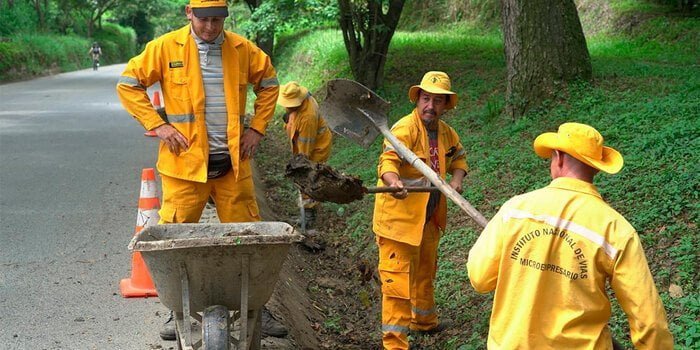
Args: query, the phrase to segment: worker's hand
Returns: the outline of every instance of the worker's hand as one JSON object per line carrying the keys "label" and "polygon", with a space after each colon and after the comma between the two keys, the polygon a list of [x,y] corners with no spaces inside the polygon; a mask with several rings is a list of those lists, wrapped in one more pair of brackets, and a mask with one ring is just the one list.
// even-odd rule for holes
{"label": "worker's hand", "polygon": [[290,111],[283,113],[283,120],[285,124],[288,124],[291,119],[296,117],[297,112],[295,111],[288,112]]}
{"label": "worker's hand", "polygon": [[465,170],[460,169],[456,169],[453,173],[451,179],[449,183],[450,187],[460,194],[464,191],[462,185],[463,179],[466,174]]}
{"label": "worker's hand", "polygon": [[246,130],[241,138],[239,151],[241,160],[244,160],[252,158],[255,152],[260,141],[263,137],[263,135],[251,128],[246,129]]}
{"label": "worker's hand", "polygon": [[388,172],[382,175],[382,180],[387,186],[392,187],[399,188],[402,190],[398,192],[392,192],[391,194],[394,198],[401,199],[405,199],[408,195],[408,193],[398,175],[398,174],[392,172]]}
{"label": "worker's hand", "polygon": [[183,151],[187,150],[189,146],[188,140],[175,128],[169,124],[164,124],[153,129],[158,137],[165,142],[171,152],[178,155]]}
{"label": "worker's hand", "polygon": [[453,177],[449,183],[450,187],[460,194],[463,192],[462,181],[462,179],[457,180],[454,178]]}

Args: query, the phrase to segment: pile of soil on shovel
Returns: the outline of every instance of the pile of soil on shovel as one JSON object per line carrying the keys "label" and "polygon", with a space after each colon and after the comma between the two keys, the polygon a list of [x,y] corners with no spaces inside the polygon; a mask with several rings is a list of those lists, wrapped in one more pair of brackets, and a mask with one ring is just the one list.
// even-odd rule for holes
{"label": "pile of soil on shovel", "polygon": [[311,161],[303,155],[297,154],[291,158],[286,167],[285,176],[293,181],[299,188],[301,192],[320,202],[331,202],[341,204],[349,203],[363,198],[364,188],[360,179],[356,177],[338,173],[330,167],[324,164],[318,164]]}

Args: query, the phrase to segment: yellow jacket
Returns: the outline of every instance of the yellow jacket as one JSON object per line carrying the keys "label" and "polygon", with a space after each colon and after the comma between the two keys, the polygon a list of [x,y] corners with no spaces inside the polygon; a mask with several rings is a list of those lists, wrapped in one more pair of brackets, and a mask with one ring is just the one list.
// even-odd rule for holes
{"label": "yellow jacket", "polygon": [[[147,94],[146,88],[160,81],[168,122],[184,135],[190,143],[190,148],[178,156],[170,152],[165,143],[161,141],[157,167],[161,174],[181,179],[206,183],[209,146],[204,113],[204,90],[197,46],[191,34],[190,24],[166,34],[148,43],[143,52],[130,60],[117,85],[117,92],[126,110],[149,131],[165,123],[153,108]],[[239,177],[239,144],[242,133],[241,117],[245,115],[248,84],[253,84],[256,95],[255,114],[250,127],[263,134],[273,115],[279,88],[275,71],[268,56],[251,42],[236,34],[224,30],[224,41],[222,45],[223,78],[228,118],[228,144],[235,176]]]}
{"label": "yellow jacket", "polygon": [[324,118],[320,115],[318,105],[316,101],[313,97],[309,96],[303,102],[298,110],[290,114],[289,119],[285,127],[286,132],[290,140],[293,154],[301,154],[305,155],[312,161],[317,163],[327,161],[330,155],[332,140],[332,135],[328,127]]}
{"label": "yellow jacket", "polygon": [[611,314],[611,307],[606,291],[606,282],[610,283],[621,306],[628,316],[632,341],[637,349],[673,349],[673,340],[668,328],[665,312],[655,286],[638,236],[633,227],[601,198],[594,185],[577,179],[560,177],[544,188],[513,198],[506,202],[484,230],[470,251],[467,265],[470,281],[476,290],[483,293],[495,290],[488,341],[488,349],[612,349],[611,338],[607,325]]}
{"label": "yellow jacket", "polygon": [[[376,194],[373,221],[373,230],[376,235],[415,246],[421,245],[423,228],[426,218],[426,208],[430,193],[424,192],[409,193],[407,199],[397,199],[389,194]],[[415,108],[412,113],[399,120],[392,128],[391,133],[428,165],[429,163],[429,144],[428,133]],[[438,129],[438,139],[440,176],[444,179],[447,173],[451,173],[458,168],[467,171],[466,156],[456,131],[440,119]],[[429,186],[430,182],[416,169],[411,165],[403,161],[390,143],[384,140],[384,151],[379,158],[378,171],[379,178],[377,186],[386,186],[381,179],[382,175],[388,172],[393,172],[397,173],[405,186]],[[444,230],[446,222],[446,198],[442,195],[435,214],[439,228]]]}

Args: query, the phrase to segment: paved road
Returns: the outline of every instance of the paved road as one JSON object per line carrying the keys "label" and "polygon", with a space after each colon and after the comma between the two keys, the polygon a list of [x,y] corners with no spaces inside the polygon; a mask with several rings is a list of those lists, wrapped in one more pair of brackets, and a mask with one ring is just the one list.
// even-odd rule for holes
{"label": "paved road", "polygon": [[115,84],[124,66],[101,67],[99,71],[85,70],[23,82],[0,85],[0,349],[156,349],[173,347],[175,342],[161,342],[157,332],[167,315],[157,298],[143,299],[123,299],[118,292],[119,280],[130,275],[130,254],[126,247],[134,231],[141,169],[155,166],[156,141],[142,137],[143,130],[121,107],[115,92]]}

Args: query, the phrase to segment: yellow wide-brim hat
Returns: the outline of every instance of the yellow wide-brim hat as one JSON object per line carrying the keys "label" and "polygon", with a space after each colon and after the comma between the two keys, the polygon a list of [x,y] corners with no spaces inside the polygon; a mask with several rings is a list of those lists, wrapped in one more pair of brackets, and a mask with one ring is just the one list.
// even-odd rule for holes
{"label": "yellow wide-brim hat", "polygon": [[296,81],[292,81],[281,86],[279,95],[278,96],[277,104],[283,107],[296,107],[301,105],[308,95],[308,89],[300,85]]}
{"label": "yellow wide-brim hat", "polygon": [[457,105],[458,97],[455,92],[450,91],[451,87],[451,81],[449,77],[446,73],[439,71],[431,71],[424,74],[422,79],[420,85],[411,86],[409,90],[409,98],[411,102],[416,103],[420,90],[435,94],[441,94],[450,95],[445,109],[452,109]]}
{"label": "yellow wide-brim hat", "polygon": [[614,174],[620,171],[623,166],[624,162],[622,155],[615,149],[603,145],[604,140],[601,134],[595,129],[589,125],[577,123],[564,123],[559,128],[557,133],[549,132],[539,135],[535,140],[533,145],[535,153],[542,158],[550,158],[553,150],[558,150],[566,153],[584,163],[592,167],[610,174]]}
{"label": "yellow wide-brim hat", "polygon": [[229,17],[228,8],[226,0],[190,0],[189,4],[192,11],[195,16],[199,18],[212,17]]}

